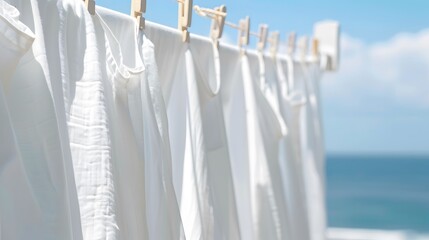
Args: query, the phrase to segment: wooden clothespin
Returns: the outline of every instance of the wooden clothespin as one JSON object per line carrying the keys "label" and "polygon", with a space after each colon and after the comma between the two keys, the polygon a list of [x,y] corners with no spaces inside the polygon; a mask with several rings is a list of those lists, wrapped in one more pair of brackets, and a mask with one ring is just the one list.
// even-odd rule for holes
{"label": "wooden clothespin", "polygon": [[202,8],[198,6],[194,6],[194,9],[197,14],[201,16],[211,18],[212,20],[210,35],[214,43],[218,45],[218,41],[222,36],[225,23],[225,20],[227,15],[227,11],[226,6],[222,5],[220,7],[216,7],[215,9]]}
{"label": "wooden clothespin", "polygon": [[146,11],[146,0],[132,0],[131,7],[131,16],[132,16],[137,19],[135,20],[137,21],[139,30],[143,30],[145,26],[145,20],[144,15]]}
{"label": "wooden clothespin", "polygon": [[268,25],[264,24],[261,24],[259,27],[259,32],[257,36],[258,38],[257,49],[262,52],[263,51],[264,51],[266,44],[268,33]]}
{"label": "wooden clothespin", "polygon": [[278,31],[274,31],[276,32],[272,32],[268,40],[270,44],[270,52],[272,57],[275,58],[277,54],[278,50],[279,43],[280,39],[280,32]]}
{"label": "wooden clothespin", "polygon": [[242,47],[249,44],[250,32],[250,17],[246,16],[245,18],[240,20],[239,25],[239,38],[238,43],[240,47]]}
{"label": "wooden clothespin", "polygon": [[317,58],[319,57],[319,40],[317,38],[313,38],[312,41],[312,55]]}
{"label": "wooden clothespin", "polygon": [[182,33],[182,41],[184,42],[188,42],[189,40],[190,35],[188,31],[188,29],[191,25],[192,17],[192,12],[193,0],[177,0],[178,2],[178,29],[183,32]]}
{"label": "wooden clothespin", "polygon": [[308,40],[307,36],[302,36],[304,37],[300,37],[298,41],[298,47],[300,50],[301,55],[301,59],[304,61],[307,55],[308,51]]}
{"label": "wooden clothespin", "polygon": [[288,39],[288,46],[287,53],[290,57],[291,56],[293,55],[295,51],[296,39],[296,34],[295,32],[291,32]]}
{"label": "wooden clothespin", "polygon": [[238,44],[241,49],[244,46],[249,44],[250,28],[250,17],[246,16],[245,18],[240,20],[238,25],[225,21],[224,24],[238,30]]}
{"label": "wooden clothespin", "polygon": [[218,44],[218,41],[222,36],[225,23],[225,21],[227,14],[227,10],[226,6],[222,5],[219,7],[215,8],[216,12],[219,13],[223,13],[223,15],[218,13],[212,21],[210,33],[212,40],[215,41],[216,44]]}
{"label": "wooden clothespin", "polygon": [[85,6],[90,14],[93,15],[95,14],[95,5],[96,5],[94,0],[83,0],[85,5]]}

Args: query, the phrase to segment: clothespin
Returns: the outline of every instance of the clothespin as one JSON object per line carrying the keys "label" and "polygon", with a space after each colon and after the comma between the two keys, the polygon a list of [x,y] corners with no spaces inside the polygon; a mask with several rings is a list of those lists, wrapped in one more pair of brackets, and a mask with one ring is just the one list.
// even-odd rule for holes
{"label": "clothespin", "polygon": [[188,29],[191,25],[192,17],[192,12],[193,0],[177,0],[178,2],[178,29],[183,32],[182,33],[182,41],[184,42],[188,42],[190,33],[189,35]]}
{"label": "clothespin", "polygon": [[280,35],[279,31],[274,31],[276,32],[272,32],[268,40],[270,44],[270,52],[272,57],[275,58],[277,54],[278,50],[279,41],[280,39]]}
{"label": "clothespin", "polygon": [[288,46],[287,53],[290,57],[291,56],[294,54],[295,50],[296,38],[296,34],[295,32],[291,32],[288,39]]}
{"label": "clothespin", "polygon": [[145,20],[144,15],[146,11],[146,0],[132,0],[131,7],[131,16],[132,16],[137,19],[135,20],[137,21],[139,30],[143,30],[145,26]]}
{"label": "clothespin", "polygon": [[245,18],[240,20],[239,25],[239,46],[241,47],[249,44],[250,32],[250,17],[246,16]]}
{"label": "clothespin", "polygon": [[[258,37],[257,49],[262,52],[265,48],[268,34],[268,25],[265,24],[261,24],[259,27],[259,32],[256,36]],[[254,34],[252,33],[252,35],[256,35]]]}
{"label": "clothespin", "polygon": [[95,13],[95,5],[96,5],[94,0],[83,0],[85,5],[85,6],[91,15],[94,15]]}
{"label": "clothespin", "polygon": [[301,55],[301,59],[304,61],[306,57],[308,50],[308,40],[307,36],[302,36],[304,37],[299,38],[298,42],[298,46],[300,50]]}
{"label": "clothespin", "polygon": [[226,25],[238,30],[238,44],[241,49],[244,45],[248,45],[249,44],[250,28],[250,19],[247,15],[245,18],[240,20],[238,25],[228,22],[225,21],[225,25]]}
{"label": "clothespin", "polygon": [[227,11],[226,6],[222,5],[220,7],[216,7],[215,9],[202,8],[196,5],[195,7],[194,5],[194,11],[201,16],[211,18],[212,20],[210,35],[213,41],[216,45],[218,45],[218,41],[222,36],[225,23],[225,20],[227,15]]}
{"label": "clothespin", "polygon": [[313,38],[312,41],[312,55],[317,58],[319,57],[319,40],[317,38]]}

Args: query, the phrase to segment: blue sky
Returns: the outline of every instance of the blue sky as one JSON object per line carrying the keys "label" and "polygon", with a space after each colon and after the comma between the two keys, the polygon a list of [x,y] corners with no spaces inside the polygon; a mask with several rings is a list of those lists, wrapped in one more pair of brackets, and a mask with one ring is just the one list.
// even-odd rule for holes
{"label": "blue sky", "polygon": [[[222,1],[194,0],[194,4],[204,7],[213,7],[224,3],[228,9],[228,21],[235,22],[247,15],[251,17],[252,28],[255,32],[259,23],[267,23],[271,30],[280,30],[284,41],[289,31],[295,31],[300,35],[311,35],[314,22],[327,19],[339,20],[342,28],[342,55],[340,70],[335,73],[327,73],[323,78],[322,89],[327,152],[346,153],[400,153],[429,154],[429,30],[429,1],[425,0],[288,0],[244,0]],[[173,0],[148,0],[146,19],[173,27],[177,26],[177,3]],[[106,0],[98,0],[96,4],[129,14],[130,1]],[[210,22],[194,14],[191,32],[204,35],[208,34]],[[225,33],[231,40],[235,41],[236,32],[229,29]]]}

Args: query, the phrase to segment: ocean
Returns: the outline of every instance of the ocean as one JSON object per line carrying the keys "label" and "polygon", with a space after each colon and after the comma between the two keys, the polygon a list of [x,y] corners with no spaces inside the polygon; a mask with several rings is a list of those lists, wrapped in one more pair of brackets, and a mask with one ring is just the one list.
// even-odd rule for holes
{"label": "ocean", "polygon": [[326,171],[328,222],[329,227],[336,228],[348,228],[394,230],[403,230],[421,234],[429,234],[429,156],[398,156],[376,155],[371,156],[357,155],[335,155],[331,154],[327,156]]}

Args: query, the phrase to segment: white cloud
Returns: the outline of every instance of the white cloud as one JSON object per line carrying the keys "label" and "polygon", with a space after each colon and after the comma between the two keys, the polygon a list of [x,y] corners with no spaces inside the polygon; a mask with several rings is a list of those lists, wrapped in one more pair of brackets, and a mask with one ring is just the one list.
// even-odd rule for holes
{"label": "white cloud", "polygon": [[425,30],[418,33],[411,34],[401,33],[385,42],[381,42],[369,45],[360,40],[344,34],[341,40],[341,60],[340,69],[338,72],[326,74],[323,81],[323,89],[325,101],[328,105],[337,104],[351,106],[371,107],[371,103],[376,106],[382,106],[386,103],[402,105],[404,107],[429,109],[429,30]]}

